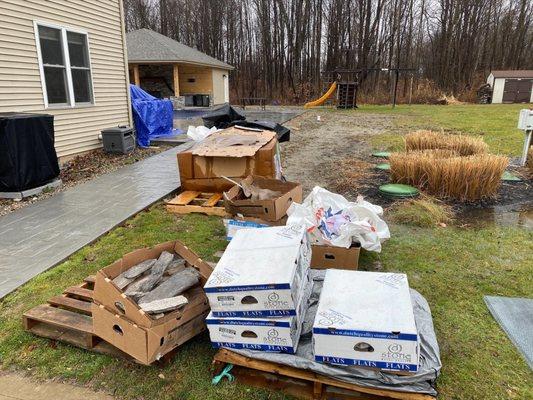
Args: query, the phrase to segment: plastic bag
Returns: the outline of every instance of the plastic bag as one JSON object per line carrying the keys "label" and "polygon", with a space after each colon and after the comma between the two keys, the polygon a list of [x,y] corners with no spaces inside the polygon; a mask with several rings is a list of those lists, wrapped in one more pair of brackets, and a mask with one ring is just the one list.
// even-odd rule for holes
{"label": "plastic bag", "polygon": [[302,204],[292,203],[287,212],[288,216],[287,225],[303,225],[307,228],[313,243],[349,248],[354,241],[359,242],[365,250],[381,252],[381,242],[391,237],[387,223],[379,217],[383,214],[383,209],[379,206],[366,202],[360,195],[356,202],[350,202],[340,195],[330,192],[323,188],[316,186],[313,190],[305,199]]}
{"label": "plastic bag", "polygon": [[208,128],[204,126],[199,126],[195,127],[193,126],[188,126],[187,136],[196,142],[199,142],[203,140],[209,136],[213,133],[217,131],[217,127]]}

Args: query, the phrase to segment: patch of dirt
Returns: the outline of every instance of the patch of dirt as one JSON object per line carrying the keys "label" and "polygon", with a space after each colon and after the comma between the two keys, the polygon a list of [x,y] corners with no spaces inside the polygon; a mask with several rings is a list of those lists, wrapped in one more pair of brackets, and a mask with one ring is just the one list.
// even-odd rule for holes
{"label": "patch of dirt", "polygon": [[43,192],[39,195],[27,198],[20,201],[16,201],[9,199],[0,199],[0,216],[4,215],[54,195],[66,189],[87,181],[92,179],[100,175],[114,171],[124,166],[129,165],[168,149],[172,146],[160,145],[145,149],[137,148],[131,153],[126,155],[114,154],[107,154],[101,148],[73,158],[61,166],[60,177],[62,181],[62,185],[55,189]]}
{"label": "patch of dirt", "polygon": [[[333,111],[321,109],[322,110],[311,110],[293,119],[286,124],[291,130],[291,141],[282,144],[282,159],[285,175],[288,180],[302,183],[305,195],[309,193],[314,186],[320,186],[336,192],[337,179],[343,175],[338,171],[346,163],[346,159],[363,161],[367,160],[372,150],[368,140],[370,136],[379,134],[393,129],[393,116],[375,114],[359,113],[355,111]],[[374,182],[371,177],[365,177],[364,181]],[[346,194],[350,192],[346,186]],[[320,115],[320,122],[316,119]]]}
{"label": "patch of dirt", "polygon": [[[386,208],[393,204],[395,200],[380,195],[378,190],[379,186],[389,182],[389,172],[375,169],[376,165],[387,161],[370,156],[373,150],[370,143],[370,136],[395,131],[394,116],[379,114],[358,113],[357,111],[341,111],[320,109],[309,111],[291,120],[286,125],[291,128],[291,141],[282,145],[282,159],[285,175],[288,180],[303,183],[304,197],[317,185],[343,195],[353,201],[361,194],[366,200]],[[486,210],[506,212],[511,209],[532,210],[533,180],[526,168],[518,168],[511,171],[524,179],[520,182],[502,182],[497,197],[473,203],[461,203],[453,201],[444,201],[457,213],[463,215],[471,213],[478,215],[478,210]]]}

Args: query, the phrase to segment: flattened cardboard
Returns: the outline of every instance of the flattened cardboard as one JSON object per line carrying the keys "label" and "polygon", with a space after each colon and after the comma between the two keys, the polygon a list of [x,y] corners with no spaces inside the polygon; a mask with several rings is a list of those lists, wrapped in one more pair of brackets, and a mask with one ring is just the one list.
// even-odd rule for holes
{"label": "flattened cardboard", "polygon": [[357,243],[357,247],[354,243],[353,247],[347,248],[325,245],[320,245],[314,244],[311,246],[312,250],[311,267],[313,269],[326,269],[333,268],[337,269],[354,270],[358,270],[358,263],[360,252],[360,244]]}
{"label": "flattened cardboard", "polygon": [[348,365],[372,368],[404,373],[414,373],[418,371],[419,357],[419,338],[406,274],[351,271],[327,269],[313,326],[313,344],[315,361],[339,365]]}
{"label": "flattened cardboard", "polygon": [[145,260],[158,257],[163,251],[167,251],[178,254],[191,266],[200,271],[200,285],[205,284],[212,271],[211,267],[187,247],[179,241],[171,241],[149,248],[139,249],[127,254],[110,265],[98,271],[96,275],[93,299],[96,303],[103,305],[115,314],[122,315],[139,326],[148,328],[160,325],[178,318],[184,322],[195,317],[203,308],[208,309],[208,304],[205,294],[200,287],[194,288],[184,294],[190,302],[180,310],[166,313],[164,317],[157,319],[141,310],[137,303],[124,294],[112,281],[116,276]]}
{"label": "flattened cardboard", "polygon": [[191,150],[194,155],[209,157],[251,157],[263,146],[273,139],[277,135],[272,131],[267,131],[257,132],[239,129],[235,127],[231,127],[212,134],[204,140],[196,145]]}
{"label": "flattened cardboard", "polygon": [[282,194],[278,197],[266,200],[256,200],[246,199],[241,188],[237,184],[224,193],[224,202],[226,210],[229,214],[234,215],[240,214],[244,216],[259,218],[268,221],[277,221],[284,217],[289,206],[294,202],[302,203],[303,192],[301,184],[293,182],[284,182],[279,180],[260,177],[261,176],[249,176],[241,181],[250,184],[254,184],[263,189],[269,189]]}
{"label": "flattened cardboard", "polygon": [[255,175],[270,178],[280,178],[281,176],[279,157],[279,152],[277,139],[275,137],[266,144],[256,151],[253,156],[217,157],[206,157],[192,154],[192,150],[190,150],[177,154],[178,163],[182,188],[185,190],[194,190],[208,192],[221,192],[229,189],[234,185],[220,176],[226,176],[238,181],[250,175]]}
{"label": "flattened cardboard", "polygon": [[149,328],[141,327],[122,316],[114,313],[97,303],[93,303],[91,307],[94,333],[101,338],[133,357],[142,364],[148,365],[159,359],[164,355],[192,338],[206,329],[205,320],[209,310],[205,310],[185,322],[174,319],[169,320],[163,324]]}

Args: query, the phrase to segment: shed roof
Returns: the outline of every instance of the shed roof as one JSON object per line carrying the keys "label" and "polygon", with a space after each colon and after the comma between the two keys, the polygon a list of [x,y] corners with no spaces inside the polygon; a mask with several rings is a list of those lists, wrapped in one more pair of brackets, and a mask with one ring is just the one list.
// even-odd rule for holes
{"label": "shed roof", "polygon": [[140,29],[134,31],[128,32],[126,36],[127,43],[128,59],[129,63],[158,62],[181,62],[227,69],[235,69],[230,65],[197,50],[176,41],[149,29]]}
{"label": "shed roof", "polygon": [[497,70],[495,71],[491,71],[491,73],[494,77],[495,78],[533,78],[533,70]]}

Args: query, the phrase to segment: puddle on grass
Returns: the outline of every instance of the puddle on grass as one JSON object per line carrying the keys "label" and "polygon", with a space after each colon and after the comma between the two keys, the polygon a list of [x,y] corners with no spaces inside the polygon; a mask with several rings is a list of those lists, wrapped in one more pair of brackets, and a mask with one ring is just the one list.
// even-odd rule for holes
{"label": "puddle on grass", "polygon": [[503,226],[513,226],[522,227],[528,229],[533,229],[533,204],[526,204],[528,205],[516,206],[496,206],[488,208],[478,209],[472,209],[457,213],[456,220],[459,225],[466,224],[475,227],[485,226],[491,224],[495,224]]}

